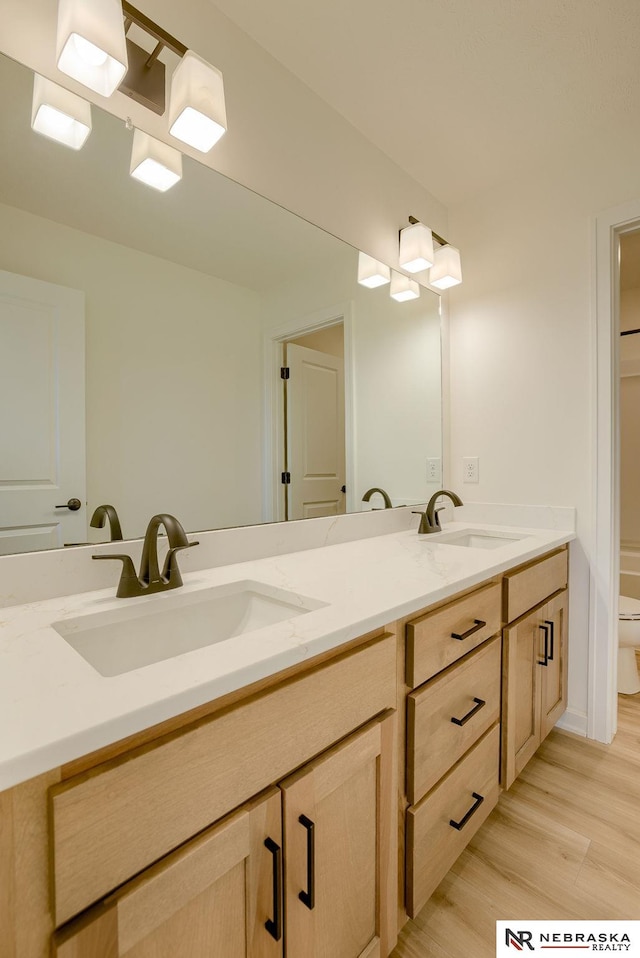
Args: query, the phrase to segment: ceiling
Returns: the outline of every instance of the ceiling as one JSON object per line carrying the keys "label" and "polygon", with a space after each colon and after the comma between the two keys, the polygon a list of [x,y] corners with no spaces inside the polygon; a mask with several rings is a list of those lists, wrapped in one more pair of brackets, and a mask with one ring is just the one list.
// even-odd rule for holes
{"label": "ceiling", "polygon": [[629,148],[629,129],[636,130],[640,155],[640,3],[636,0],[401,0],[395,3],[372,0],[214,0],[218,8],[440,200],[451,207],[498,185],[507,177],[532,175],[537,168],[578,163],[592,144],[606,139],[614,152],[619,141]]}

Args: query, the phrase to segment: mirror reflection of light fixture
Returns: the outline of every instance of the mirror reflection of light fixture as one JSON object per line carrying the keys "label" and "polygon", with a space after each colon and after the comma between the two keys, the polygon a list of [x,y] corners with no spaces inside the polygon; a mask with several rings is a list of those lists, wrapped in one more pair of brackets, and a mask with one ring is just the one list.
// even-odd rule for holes
{"label": "mirror reflection of light fixture", "polygon": [[90,104],[80,97],[38,74],[34,74],[31,126],[34,131],[76,150],[83,146],[92,129]]}
{"label": "mirror reflection of light fixture", "polygon": [[358,283],[368,288],[372,289],[386,284],[390,282],[390,267],[378,261],[367,254],[360,251],[358,259]]}
{"label": "mirror reflection of light fixture", "polygon": [[222,72],[205,61],[192,51],[188,50],[174,72],[171,82],[169,113],[169,131],[171,135],[204,153],[208,152],[226,131],[227,122]]}
{"label": "mirror reflection of light fixture", "polygon": [[164,192],[176,184],[182,177],[182,154],[177,150],[138,129],[134,129],[130,172],[131,176],[160,191]]}
{"label": "mirror reflection of light fixture", "polygon": [[400,243],[399,266],[411,273],[420,272],[432,266],[434,261],[433,238],[431,229],[421,223],[410,218],[411,225],[400,231]]}
{"label": "mirror reflection of light fixture", "polygon": [[429,273],[429,281],[430,285],[440,289],[446,289],[459,284],[462,282],[462,277],[460,253],[458,249],[448,244],[445,244],[435,251],[435,262]]}
{"label": "mirror reflection of light fixture", "polygon": [[58,8],[56,56],[58,69],[100,95],[108,97],[116,90],[127,70],[127,57],[122,5],[120,0],[59,0]]}
{"label": "mirror reflection of light fixture", "polygon": [[420,294],[420,289],[417,282],[404,274],[391,270],[391,279],[390,296],[398,302],[404,302],[418,298]]}

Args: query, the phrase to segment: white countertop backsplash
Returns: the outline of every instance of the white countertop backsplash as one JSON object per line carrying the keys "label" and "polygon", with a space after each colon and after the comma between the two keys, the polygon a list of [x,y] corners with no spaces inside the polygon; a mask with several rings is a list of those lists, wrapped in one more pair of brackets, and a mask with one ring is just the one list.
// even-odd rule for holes
{"label": "white countertop backsplash", "polygon": [[[195,563],[182,562],[185,593],[243,580],[253,580],[327,603],[324,607],[282,622],[116,676],[102,677],[50,625],[70,617],[143,603],[159,604],[176,592],[131,599],[116,599],[119,563],[93,563],[89,557],[96,547],[73,549],[72,566],[110,568],[110,587],[9,605],[7,591],[0,618],[0,790],[13,785],[307,659],[476,584],[511,567],[534,558],[574,538],[574,509],[509,506],[498,524],[499,506],[457,508],[455,522],[446,523],[445,532],[476,526],[497,531],[525,533],[525,537],[490,550],[470,549],[438,542],[438,536],[417,536],[417,517],[404,509],[321,520],[200,534],[201,545],[183,555],[185,559],[200,553]],[[77,583],[71,574],[65,552],[45,554],[53,571],[42,592],[57,591],[61,581]],[[30,558],[35,569],[45,565],[35,556],[14,556],[26,574]],[[236,558],[221,564],[221,536]],[[125,551],[135,554],[134,543],[124,543]],[[247,558],[253,538],[255,557]],[[271,555],[259,555],[270,546]]]}

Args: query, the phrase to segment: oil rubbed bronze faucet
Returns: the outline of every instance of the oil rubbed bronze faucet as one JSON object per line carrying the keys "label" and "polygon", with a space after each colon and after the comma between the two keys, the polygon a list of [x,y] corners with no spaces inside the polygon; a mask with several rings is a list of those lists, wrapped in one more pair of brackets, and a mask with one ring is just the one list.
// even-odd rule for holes
{"label": "oil rubbed bronze faucet", "polygon": [[90,526],[94,528],[103,528],[107,519],[109,520],[110,536],[110,541],[119,541],[123,539],[123,536],[118,515],[114,506],[107,504],[103,504],[96,508],[90,520]]}
{"label": "oil rubbed bronze faucet", "polygon": [[392,508],[392,503],[390,498],[388,494],[382,489],[377,487],[373,487],[366,491],[362,498],[362,502],[369,502],[371,496],[375,493],[381,494],[384,500],[386,510]]}
{"label": "oil rubbed bronze faucet", "polygon": [[414,511],[414,514],[419,514],[421,519],[418,531],[419,534],[427,534],[442,532],[438,515],[445,507],[435,508],[437,500],[444,495],[450,498],[454,506],[462,506],[463,502],[456,493],[446,490],[439,490],[430,499],[425,512]]}
{"label": "oil rubbed bronze faucet", "polygon": [[[93,555],[92,558],[98,560],[121,560],[124,565],[116,593],[117,597],[127,598],[147,595],[180,587],[183,583],[177,561],[176,555],[180,550],[198,545],[198,541],[189,541],[181,524],[174,516],[167,514],[159,514],[151,517],[145,534],[139,576],[136,573],[132,558],[128,554]],[[159,568],[158,551],[158,535],[160,526],[164,526],[168,537],[169,549],[161,573]]]}

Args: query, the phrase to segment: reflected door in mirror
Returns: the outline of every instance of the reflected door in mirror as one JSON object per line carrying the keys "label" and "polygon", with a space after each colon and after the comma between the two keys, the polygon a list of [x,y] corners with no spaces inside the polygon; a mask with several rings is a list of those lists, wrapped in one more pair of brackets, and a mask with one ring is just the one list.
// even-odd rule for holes
{"label": "reflected door in mirror", "polygon": [[[0,271],[0,402],[3,412],[0,427],[0,554],[38,550],[86,540],[84,376],[84,296],[80,292],[7,272]],[[66,506],[74,499],[81,501],[80,509]]]}
{"label": "reflected door in mirror", "polygon": [[289,377],[286,381],[286,423],[289,482],[287,489],[287,519],[296,519],[336,515],[345,513],[345,496],[342,490],[345,482],[344,362],[342,358],[288,342],[286,349]]}

